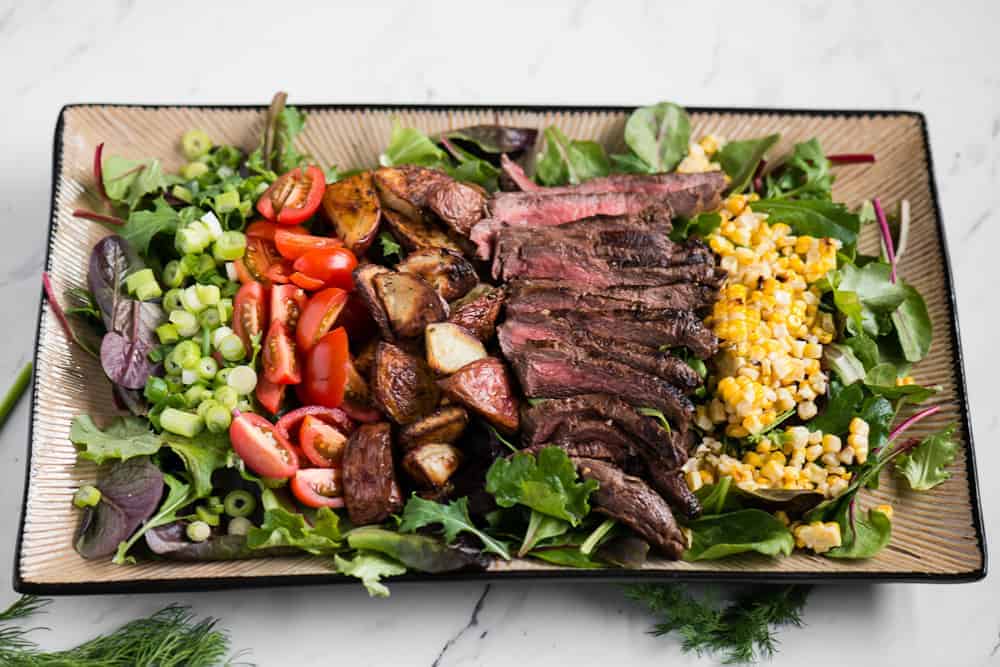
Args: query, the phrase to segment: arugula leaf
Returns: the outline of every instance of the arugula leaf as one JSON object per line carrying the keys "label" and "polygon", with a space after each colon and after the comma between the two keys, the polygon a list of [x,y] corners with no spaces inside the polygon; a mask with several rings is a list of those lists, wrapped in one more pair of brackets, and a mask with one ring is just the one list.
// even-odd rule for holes
{"label": "arugula leaf", "polygon": [[136,208],[144,196],[161,192],[174,183],[179,182],[178,178],[164,174],[159,159],[139,160],[130,160],[116,156],[109,156],[102,161],[102,180],[109,199],[115,203],[125,205],[131,210]]}
{"label": "arugula leaf", "polygon": [[112,562],[116,564],[134,563],[134,559],[126,555],[131,548],[148,530],[177,520],[177,512],[194,500],[191,486],[171,474],[163,473],[163,480],[167,486],[168,492],[156,513],[146,521],[142,525],[128,540],[120,543]]}
{"label": "arugula leaf", "polygon": [[216,470],[226,467],[231,447],[227,433],[214,434],[203,433],[193,439],[187,438],[164,431],[161,436],[163,442],[181,458],[192,480],[194,498],[202,498],[210,496],[213,490],[212,475]]}
{"label": "arugula leaf", "polygon": [[888,516],[880,510],[873,508],[868,511],[867,516],[862,515],[856,516],[851,527],[847,519],[837,520],[841,525],[842,544],[824,553],[826,557],[844,559],[861,559],[873,557],[885,547],[891,539],[891,522]]}
{"label": "arugula leaf", "polygon": [[394,119],[392,133],[389,144],[379,158],[379,163],[383,166],[395,166],[407,164],[443,169],[449,167],[448,157],[446,153],[435,145],[427,135],[414,128],[403,128],[398,121]]}
{"label": "arugula leaf", "polygon": [[857,413],[858,408],[864,399],[864,389],[858,384],[853,384],[846,386],[836,383],[831,383],[830,391],[831,397],[824,411],[808,423],[810,431],[820,430],[824,433],[838,434],[845,433],[848,429],[850,421]]}
{"label": "arugula leaf", "polygon": [[173,234],[177,231],[180,218],[177,213],[162,196],[153,201],[154,210],[138,210],[131,213],[119,232],[121,236],[144,254],[148,254],[150,242],[158,234]]}
{"label": "arugula leaf", "polygon": [[814,138],[806,142],[796,144],[791,155],[785,163],[765,178],[765,198],[770,199],[801,199],[830,200],[832,196],[832,184],[834,179],[831,170],[831,165],[817,139]]}
{"label": "arugula leaf", "polygon": [[249,548],[254,549],[273,547],[293,547],[314,555],[328,555],[342,551],[343,541],[339,526],[339,517],[329,508],[320,508],[316,513],[311,526],[302,513],[288,511],[280,506],[265,510],[264,519],[260,527],[251,528],[247,535],[247,544]]}
{"label": "arugula leaf", "polygon": [[797,201],[768,198],[752,203],[753,212],[769,214],[768,222],[772,224],[779,222],[789,225],[795,235],[807,235],[818,238],[829,237],[839,239],[843,244],[843,252],[850,254],[855,246],[860,228],[860,221],[857,215],[850,212],[842,204],[819,200]]}
{"label": "arugula leaf", "polygon": [[929,351],[932,340],[932,325],[926,305],[920,293],[913,287],[901,281],[904,297],[902,302],[891,316],[905,359],[911,362],[917,362],[923,359]]}
{"label": "arugula leaf", "polygon": [[278,141],[275,146],[281,151],[278,159],[279,173],[283,173],[295,168],[304,166],[310,162],[310,157],[298,151],[294,145],[295,138],[304,130],[306,115],[295,107],[290,106],[284,108],[278,115],[277,131]]}
{"label": "arugula leaf", "polygon": [[392,256],[396,256],[398,261],[402,259],[402,250],[400,245],[387,231],[381,231],[378,237],[383,256],[387,259]]}
{"label": "arugula leaf", "polygon": [[602,146],[592,141],[571,140],[555,126],[551,126],[544,131],[545,149],[536,162],[536,174],[541,183],[548,185],[578,184],[589,179],[608,175],[610,171],[610,164]]}
{"label": "arugula leaf", "polygon": [[794,539],[791,533],[783,523],[767,512],[755,509],[746,509],[726,514],[707,516],[689,522],[687,526],[691,532],[692,538],[691,546],[684,554],[684,560],[692,561],[717,559],[736,554],[754,551],[770,556],[789,555],[794,547]]}
{"label": "arugula leaf", "polygon": [[776,133],[759,139],[736,141],[729,142],[720,149],[717,159],[725,173],[730,176],[729,192],[734,193],[741,193],[747,188],[758,165],[770,148],[780,140],[781,135]]}
{"label": "arugula leaf", "polygon": [[484,550],[498,555],[508,561],[511,557],[505,545],[477,528],[472,521],[468,513],[468,499],[463,497],[446,505],[423,499],[413,493],[404,508],[399,529],[402,533],[413,532],[420,528],[434,524],[441,524],[444,533],[445,541],[450,544],[455,540],[459,532],[467,532],[479,538],[483,544]]}
{"label": "arugula leaf", "polygon": [[646,166],[646,171],[653,173],[669,172],[674,169],[687,153],[690,136],[690,120],[684,108],[669,102],[661,102],[655,105],[636,109],[627,120],[624,133],[625,142],[631,150]]}
{"label": "arugula leaf", "polygon": [[381,578],[399,575],[406,573],[406,567],[376,552],[359,551],[350,559],[335,556],[335,569],[342,574],[360,579],[371,597],[389,597],[390,593],[388,587],[381,583]]}
{"label": "arugula leaf", "polygon": [[577,526],[590,511],[588,497],[599,486],[595,480],[579,481],[575,468],[566,453],[557,447],[545,447],[535,456],[522,452],[516,453],[508,459],[502,458],[495,461],[487,472],[485,489],[494,496],[499,506],[508,507],[520,504],[552,517],[563,519]]}
{"label": "arugula leaf", "polygon": [[895,463],[896,472],[901,476],[906,478],[911,488],[917,491],[924,491],[932,489],[947,480],[952,475],[944,469],[954,461],[958,450],[958,443],[954,440],[955,424],[925,438],[910,452],[899,456]]}
{"label": "arugula leaf", "polygon": [[131,457],[152,455],[160,449],[161,439],[151,431],[147,420],[130,416],[115,418],[103,432],[88,415],[79,415],[73,420],[68,438],[77,448],[79,458],[92,461],[99,465],[111,460],[127,460]]}
{"label": "arugula leaf", "polygon": [[716,212],[703,212],[689,219],[677,219],[672,230],[669,235],[671,239],[676,242],[681,242],[693,236],[705,238],[716,230],[721,224],[721,216]]}

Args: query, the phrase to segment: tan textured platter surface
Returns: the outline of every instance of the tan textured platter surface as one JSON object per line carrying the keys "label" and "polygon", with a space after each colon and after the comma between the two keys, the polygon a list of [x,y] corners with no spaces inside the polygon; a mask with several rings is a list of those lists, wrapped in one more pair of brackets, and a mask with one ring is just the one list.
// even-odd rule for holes
{"label": "tan textured platter surface", "polygon": [[[986,561],[953,299],[923,119],[919,114],[897,112],[739,111],[691,110],[695,137],[709,131],[724,137],[749,138],[780,131],[783,139],[772,155],[785,153],[794,142],[817,136],[827,152],[874,152],[878,157],[876,164],[838,168],[834,197],[853,206],[876,194],[891,207],[905,197],[912,206],[912,236],[899,270],[925,297],[934,325],[934,342],[929,357],[914,370],[919,384],[941,385],[941,412],[919,423],[910,435],[922,436],[955,421],[963,447],[951,469],[952,477],[930,493],[913,494],[885,473],[880,490],[863,496],[867,504],[892,503],[895,509],[892,542],[875,558],[862,561],[840,561],[797,553],[788,558],[742,557],[699,563],[651,560],[642,571],[581,571],[522,561],[496,564],[490,572],[434,577],[438,579],[520,577],[638,578],[661,577],[760,580],[878,580],[967,581],[984,577]],[[159,562],[120,567],[105,561],[84,561],[71,547],[78,516],[70,501],[76,487],[95,479],[94,465],[78,462],[67,438],[72,417],[83,412],[100,419],[115,414],[109,387],[98,363],[69,344],[51,311],[43,304],[40,315],[26,494],[15,568],[15,587],[26,592],[59,593],[166,590],[345,581],[318,558],[292,558],[187,564]],[[89,249],[105,232],[101,226],[72,218],[73,208],[97,206],[90,188],[93,152],[97,143],[106,141],[105,154],[137,158],[158,156],[170,170],[180,166],[179,136],[187,129],[200,126],[218,141],[253,149],[263,123],[264,108],[77,106],[64,108],[56,130],[52,214],[47,265],[57,293],[85,282]],[[299,144],[322,162],[346,169],[373,166],[390,136],[393,118],[431,133],[478,123],[499,123],[542,127],[555,123],[571,137],[595,139],[618,151],[628,109],[309,107],[309,121]],[[871,252],[878,245],[871,227],[861,246]]]}

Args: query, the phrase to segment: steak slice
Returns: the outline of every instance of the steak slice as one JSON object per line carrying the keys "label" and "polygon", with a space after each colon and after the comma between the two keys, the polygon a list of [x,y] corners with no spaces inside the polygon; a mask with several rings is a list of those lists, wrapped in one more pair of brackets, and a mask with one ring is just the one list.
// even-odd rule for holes
{"label": "steak slice", "polygon": [[555,194],[504,192],[495,193],[488,204],[491,218],[507,224],[533,226],[558,225],[597,216],[637,214],[649,206],[666,203],[663,197],[637,192],[585,192],[572,191]]}
{"label": "steak slice", "polygon": [[694,408],[682,391],[666,381],[613,360],[586,358],[567,350],[536,348],[524,348],[507,357],[512,363],[525,395],[535,398],[560,398],[596,392],[614,394],[635,405],[651,407],[661,411],[674,422],[679,430],[686,432]]}
{"label": "steak slice", "polygon": [[402,495],[396,481],[392,456],[391,430],[389,423],[381,422],[373,424],[364,424],[352,433],[346,444],[343,461],[343,476],[344,498],[351,522],[356,526],[383,522],[392,514],[400,511],[403,506]]}
{"label": "steak slice", "polygon": [[676,559],[680,558],[687,545],[686,539],[680,530],[669,508],[662,498],[640,478],[628,475],[614,465],[596,459],[574,458],[573,461],[582,478],[596,480],[600,487],[590,496],[596,510],[617,520],[629,527],[660,550],[665,556]]}
{"label": "steak slice", "polygon": [[565,321],[554,318],[538,318],[535,322],[518,319],[509,319],[497,329],[500,344],[505,353],[532,343],[539,346],[571,346],[592,357],[603,357],[613,348],[615,359],[631,367],[657,376],[684,390],[692,390],[700,386],[701,380],[697,373],[685,362],[665,352],[628,342],[614,341],[596,336],[583,329],[568,325]]}
{"label": "steak slice", "polygon": [[626,451],[598,440],[593,441],[569,440],[560,440],[549,443],[542,443],[525,448],[522,451],[535,455],[546,447],[556,446],[563,450],[568,456],[595,459],[609,462],[621,467],[626,464]]}
{"label": "steak slice", "polygon": [[427,204],[444,222],[461,235],[467,237],[472,227],[484,217],[487,196],[480,188],[459,181],[443,182],[431,190],[427,197]]}
{"label": "steak slice", "polygon": [[507,305],[507,316],[555,311],[620,312],[642,313],[666,310],[700,310],[715,302],[717,290],[708,286],[691,283],[682,283],[653,287],[622,286],[608,288],[596,293],[590,290],[552,280],[517,280],[510,283],[510,294]]}

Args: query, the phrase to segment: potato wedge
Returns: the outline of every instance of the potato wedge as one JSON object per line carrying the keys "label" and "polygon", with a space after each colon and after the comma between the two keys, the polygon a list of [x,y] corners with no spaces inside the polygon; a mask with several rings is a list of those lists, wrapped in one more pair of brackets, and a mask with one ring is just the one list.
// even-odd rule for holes
{"label": "potato wedge", "polygon": [[378,234],[380,215],[380,204],[375,187],[373,173],[363,172],[326,186],[322,202],[322,209],[335,228],[337,236],[342,239],[346,247],[359,256],[364,254]]}
{"label": "potato wedge", "polygon": [[357,292],[367,307],[371,316],[378,326],[382,337],[392,342],[395,338],[386,310],[379,297],[374,284],[374,278],[379,275],[392,274],[391,270],[380,265],[368,263],[358,266],[353,273],[353,278]]}
{"label": "potato wedge", "polygon": [[402,461],[402,467],[418,485],[426,487],[440,487],[444,485],[460,466],[462,459],[461,452],[453,445],[441,443],[428,443],[408,451]]}
{"label": "potato wedge", "polygon": [[425,361],[417,356],[409,354],[391,343],[381,342],[377,348],[375,367],[372,382],[372,390],[375,401],[381,411],[397,423],[402,425],[412,423],[434,411],[438,403],[440,392]]}
{"label": "potato wedge", "polygon": [[428,443],[440,443],[449,444],[453,443],[461,436],[469,422],[468,412],[460,406],[447,406],[440,408],[432,414],[402,428],[398,438],[400,445],[407,450],[415,448]]}
{"label": "potato wedge", "polygon": [[508,372],[503,362],[495,357],[489,357],[470,363],[452,375],[436,382],[446,395],[457,403],[464,405],[482,416],[499,431],[506,434],[513,434],[519,428],[519,403],[512,389]]}
{"label": "potato wedge", "polygon": [[496,322],[506,295],[503,289],[491,288],[471,300],[465,299],[453,308],[447,321],[462,327],[470,332],[483,342],[489,341],[495,334]]}
{"label": "potato wedge", "polygon": [[477,186],[456,181],[439,184],[430,191],[427,198],[427,203],[430,209],[443,221],[456,232],[463,237],[468,237],[472,227],[484,217],[486,208],[487,196],[483,189]]}
{"label": "potato wedge", "polygon": [[366,381],[370,381],[375,362],[375,354],[379,339],[375,337],[368,340],[362,345],[353,359],[353,365],[356,369]]}
{"label": "potato wedge", "polygon": [[462,327],[452,323],[442,322],[428,325],[425,330],[425,341],[427,361],[433,371],[442,375],[449,375],[456,372],[471,362],[488,357],[482,342],[475,336]]}
{"label": "potato wedge", "polygon": [[445,320],[447,316],[447,305],[425,281],[416,276],[388,271],[374,276],[373,281],[376,293],[387,315],[388,320],[395,335],[404,338],[415,338],[420,336],[428,324]]}
{"label": "potato wedge", "polygon": [[398,271],[421,277],[436,290],[444,301],[451,301],[462,297],[477,284],[478,278],[474,266],[458,252],[442,248],[424,248],[411,253],[395,267]]}
{"label": "potato wedge", "polygon": [[385,167],[377,169],[374,173],[374,180],[382,207],[397,211],[411,218],[420,218],[428,208],[428,196],[434,188],[454,181],[451,177],[441,171],[410,165],[395,167]]}
{"label": "potato wedge", "polygon": [[381,522],[403,507],[402,495],[396,480],[392,454],[391,428],[389,423],[364,424],[351,434],[345,449],[342,471],[345,503],[351,522],[355,525],[363,525]]}
{"label": "potato wedge", "polygon": [[346,365],[347,369],[347,380],[345,390],[344,398],[349,401],[359,406],[366,407],[372,407],[372,396],[368,383],[365,378],[357,368],[353,360],[349,358]]}
{"label": "potato wedge", "polygon": [[426,220],[421,215],[411,216],[384,207],[381,214],[386,225],[391,231],[394,238],[408,251],[437,247],[450,249],[456,252],[462,252],[461,246],[450,238],[446,232],[435,224]]}

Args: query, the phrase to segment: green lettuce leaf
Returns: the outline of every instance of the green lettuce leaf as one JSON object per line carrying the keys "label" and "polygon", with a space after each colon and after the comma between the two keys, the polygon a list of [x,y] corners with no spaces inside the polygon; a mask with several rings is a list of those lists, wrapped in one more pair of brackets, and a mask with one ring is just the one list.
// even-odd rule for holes
{"label": "green lettuce leaf", "polygon": [[909,403],[918,404],[926,400],[938,392],[941,388],[935,387],[926,387],[917,384],[897,386],[895,381],[899,376],[897,368],[893,363],[884,362],[875,365],[869,369],[863,379],[864,383],[872,393],[883,396],[892,400],[903,398]]}
{"label": "green lettuce leaf", "polygon": [[952,476],[945,468],[954,462],[958,449],[958,443],[954,440],[955,425],[950,425],[944,429],[925,438],[909,453],[900,455],[895,463],[896,472],[901,476],[906,478],[911,488],[917,491],[931,490]]}
{"label": "green lettuce leaf", "polygon": [[348,544],[352,549],[379,552],[403,564],[408,568],[422,572],[433,573],[453,571],[480,564],[479,554],[473,554],[464,549],[448,546],[438,538],[417,534],[405,534],[373,526],[364,526],[353,529],[346,534]]}
{"label": "green lettuce leaf", "polygon": [[539,157],[536,164],[536,174],[540,182],[546,185],[578,184],[589,179],[608,175],[610,171],[610,164],[603,147],[595,142],[571,140],[556,127],[552,126],[544,131],[545,149]]}
{"label": "green lettuce leaf", "polygon": [[904,297],[898,308],[893,312],[891,317],[905,358],[910,362],[917,362],[923,359],[929,351],[932,340],[932,323],[924,300],[917,290],[904,282],[900,281],[902,285]]}
{"label": "green lettuce leaf", "polygon": [[425,526],[438,524],[442,527],[446,543],[452,543],[460,532],[468,532],[481,540],[485,551],[493,553],[509,561],[511,557],[505,545],[477,528],[472,521],[468,513],[468,499],[464,497],[446,504],[423,499],[413,494],[404,508],[399,529],[402,533],[413,532]]}
{"label": "green lettuce leaf", "polygon": [[329,508],[320,508],[316,513],[311,526],[302,513],[292,512],[280,507],[274,507],[265,511],[264,519],[260,527],[252,527],[247,535],[247,545],[252,549],[272,547],[293,547],[314,555],[327,555],[334,554],[342,550],[343,540],[339,525],[339,517]]}
{"label": "green lettuce leaf", "polygon": [[126,460],[132,457],[155,454],[161,447],[161,438],[151,431],[148,420],[131,416],[115,418],[103,432],[88,415],[80,415],[73,420],[68,438],[77,448],[79,457],[100,464],[113,460]]}
{"label": "green lettuce leaf", "polygon": [[123,237],[144,255],[148,253],[150,243],[157,234],[172,234],[176,233],[180,219],[179,215],[162,196],[153,201],[153,210],[135,210],[129,216],[125,225],[120,228],[119,234]]}
{"label": "green lettuce leaf", "polygon": [[669,102],[662,102],[655,105],[636,109],[627,120],[624,133],[625,142],[631,150],[646,166],[646,172],[657,173],[668,172],[674,169],[687,153],[690,137],[690,120],[684,108]]}
{"label": "green lettuce leaf", "polygon": [[839,383],[831,383],[830,391],[831,397],[824,411],[808,423],[810,431],[820,430],[824,433],[839,434],[847,432],[851,419],[857,415],[858,408],[864,399],[865,393],[860,384],[855,384],[844,386]]}
{"label": "green lettuce leaf", "polygon": [[388,597],[390,593],[388,587],[381,583],[381,578],[403,574],[407,571],[405,566],[376,552],[358,551],[351,560],[335,555],[335,566],[337,571],[342,574],[360,579],[371,597]]}
{"label": "green lettuce leaf", "polygon": [[739,193],[744,191],[750,183],[757,166],[770,148],[780,140],[781,135],[776,133],[759,139],[736,141],[729,142],[722,147],[717,155],[717,159],[725,173],[730,177],[729,191],[733,193]]}
{"label": "green lettuce leaf", "polygon": [[381,166],[415,165],[432,168],[447,169],[450,165],[447,154],[441,149],[425,134],[414,128],[404,128],[394,119],[392,132],[389,144],[379,158]]}
{"label": "green lettuce leaf", "polygon": [[818,238],[827,237],[836,238],[843,243],[843,252],[851,254],[856,244],[861,222],[857,215],[850,212],[845,206],[829,201],[812,200],[804,201],[796,201],[769,198],[754,202],[752,206],[754,212],[768,214],[770,224],[779,222],[789,225],[795,235],[807,235]]}
{"label": "green lettuce leaf", "polygon": [[832,196],[832,185],[834,178],[831,171],[831,165],[817,139],[813,138],[809,141],[796,144],[790,157],[777,169],[765,178],[765,198],[770,199],[830,200]]}
{"label": "green lettuce leaf", "polygon": [[109,156],[102,161],[102,178],[108,198],[115,203],[127,206],[130,210],[135,209],[144,196],[161,192],[174,183],[179,182],[178,178],[165,174],[158,159],[141,160],[130,160],[116,156]]}
{"label": "green lettuce leaf", "polygon": [[161,437],[163,442],[181,458],[191,478],[195,498],[208,497],[212,492],[212,475],[216,470],[226,467],[231,449],[227,433],[213,434],[205,432],[192,439],[187,438],[164,431]]}
{"label": "green lettuce leaf", "polygon": [[790,531],[783,523],[767,512],[755,509],[746,509],[730,513],[703,517],[687,523],[692,537],[691,547],[684,553],[684,559],[689,561],[712,560],[736,554],[754,551],[770,556],[789,555],[794,547],[794,539]]}
{"label": "green lettuce leaf", "polygon": [[588,497],[599,486],[595,480],[578,481],[578,477],[574,466],[564,451],[556,447],[545,447],[536,456],[520,452],[509,458],[497,459],[487,472],[486,491],[493,495],[500,507],[510,507],[520,504],[549,516],[565,520],[576,527],[590,511]]}
{"label": "green lettuce leaf", "polygon": [[888,516],[880,510],[873,508],[868,511],[867,516],[860,513],[855,518],[853,527],[849,526],[847,520],[842,517],[838,517],[838,521],[841,525],[842,544],[824,553],[826,557],[838,559],[861,559],[873,557],[887,545],[891,538],[891,522]]}

